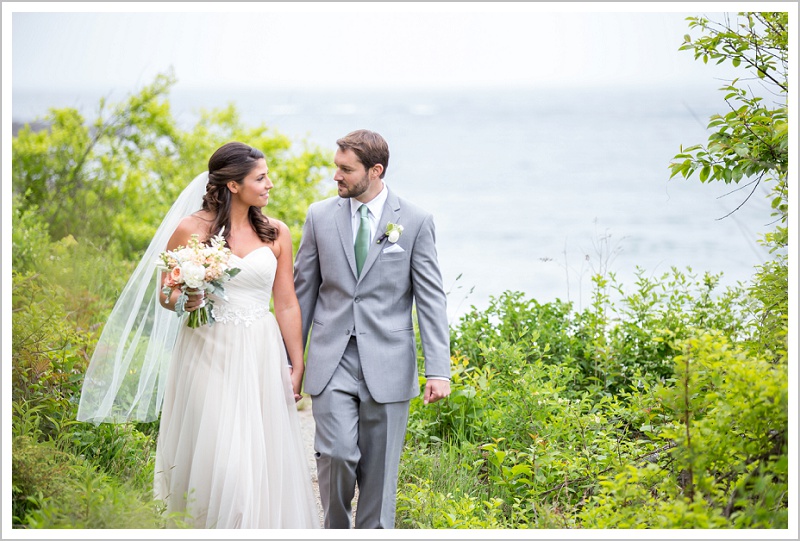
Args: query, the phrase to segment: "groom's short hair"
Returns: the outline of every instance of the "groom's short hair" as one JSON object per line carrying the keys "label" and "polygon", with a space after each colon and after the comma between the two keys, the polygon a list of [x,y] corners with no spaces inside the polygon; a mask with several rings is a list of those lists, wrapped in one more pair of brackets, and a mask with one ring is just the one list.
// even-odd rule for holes
{"label": "groom's short hair", "polygon": [[352,132],[336,141],[336,143],[342,151],[347,150],[352,150],[367,170],[380,163],[384,168],[379,178],[383,178],[388,167],[389,153],[388,144],[380,134],[369,130],[361,129]]}

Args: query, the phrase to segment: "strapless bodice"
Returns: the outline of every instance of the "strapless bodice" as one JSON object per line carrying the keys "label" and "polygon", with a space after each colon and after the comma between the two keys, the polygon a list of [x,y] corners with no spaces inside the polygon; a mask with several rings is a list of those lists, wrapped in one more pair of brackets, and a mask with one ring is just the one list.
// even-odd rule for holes
{"label": "strapless bodice", "polygon": [[230,324],[242,324],[249,326],[252,322],[265,316],[270,313],[270,304],[271,294],[277,267],[277,260],[271,248],[265,246],[253,250],[244,257],[232,255],[230,261],[231,265],[242,269],[239,273],[224,284],[225,298],[212,294],[208,296],[215,302],[211,313],[217,323]]}

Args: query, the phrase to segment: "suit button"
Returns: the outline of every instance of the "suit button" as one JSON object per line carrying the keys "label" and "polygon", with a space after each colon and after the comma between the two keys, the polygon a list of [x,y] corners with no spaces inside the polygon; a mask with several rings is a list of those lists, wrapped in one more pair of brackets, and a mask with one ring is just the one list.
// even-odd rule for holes
{"label": "suit button", "polygon": [[361,302],[361,298],[359,297],[355,297],[354,301],[355,303],[359,303]]}
{"label": "suit button", "polygon": [[350,330],[346,330],[345,333],[346,335],[350,335]]}

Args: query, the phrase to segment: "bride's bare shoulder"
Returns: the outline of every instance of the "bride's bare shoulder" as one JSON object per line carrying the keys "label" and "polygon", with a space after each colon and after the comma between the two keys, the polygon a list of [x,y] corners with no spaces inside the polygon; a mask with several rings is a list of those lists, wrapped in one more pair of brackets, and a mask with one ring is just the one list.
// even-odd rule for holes
{"label": "bride's bare shoulder", "polygon": [[185,245],[192,235],[198,235],[201,240],[206,240],[209,236],[210,229],[213,222],[213,217],[208,211],[199,211],[181,219],[172,236],[171,245]]}
{"label": "bride's bare shoulder", "polygon": [[200,210],[188,216],[186,216],[183,220],[197,227],[203,227],[207,229],[210,229],[215,217],[213,213],[207,210]]}

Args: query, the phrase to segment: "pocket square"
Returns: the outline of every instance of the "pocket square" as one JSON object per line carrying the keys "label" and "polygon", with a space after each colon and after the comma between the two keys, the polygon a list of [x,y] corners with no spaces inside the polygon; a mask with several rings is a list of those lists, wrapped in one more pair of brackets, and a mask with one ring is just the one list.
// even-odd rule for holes
{"label": "pocket square", "polygon": [[382,253],[386,254],[393,253],[398,253],[406,251],[399,245],[397,244],[392,244],[385,248]]}

